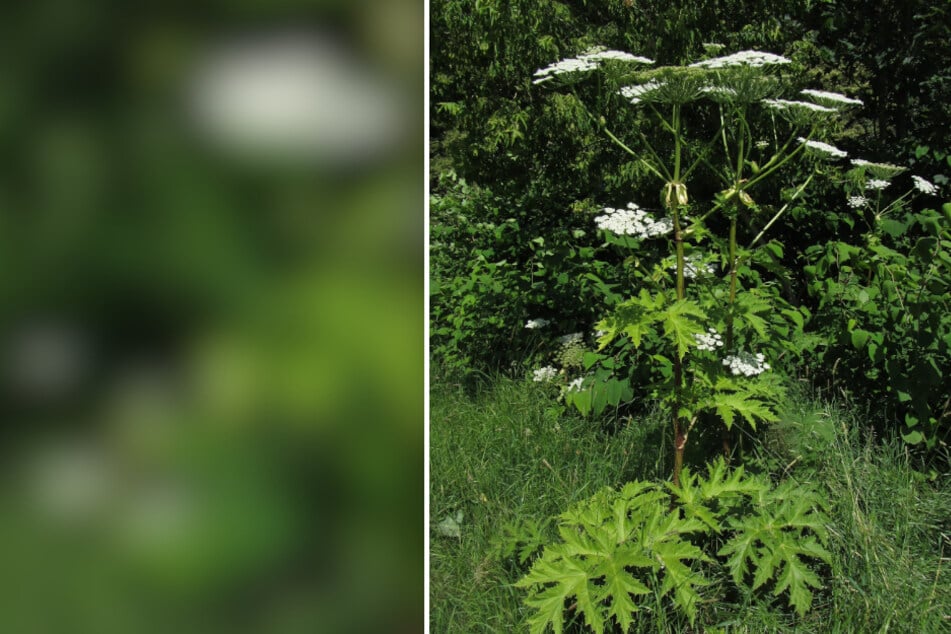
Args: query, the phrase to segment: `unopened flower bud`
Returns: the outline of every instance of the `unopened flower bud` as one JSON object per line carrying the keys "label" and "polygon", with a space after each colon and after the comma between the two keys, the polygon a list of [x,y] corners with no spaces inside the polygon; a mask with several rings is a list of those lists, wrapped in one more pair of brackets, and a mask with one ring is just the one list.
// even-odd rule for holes
{"label": "unopened flower bud", "polygon": [[674,206],[685,206],[688,202],[688,197],[686,185],[680,182],[670,182],[665,185],[663,201],[666,208],[670,208]]}

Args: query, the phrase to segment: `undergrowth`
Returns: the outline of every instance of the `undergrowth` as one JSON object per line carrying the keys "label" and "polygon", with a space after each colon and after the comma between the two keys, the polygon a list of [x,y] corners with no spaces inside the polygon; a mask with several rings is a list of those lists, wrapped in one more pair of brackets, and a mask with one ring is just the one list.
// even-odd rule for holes
{"label": "undergrowth", "polygon": [[[529,572],[546,545],[558,542],[558,516],[609,487],[618,492],[632,480],[661,481],[669,474],[662,445],[665,421],[652,413],[608,431],[597,421],[564,415],[537,384],[505,378],[490,379],[471,389],[433,379],[431,398],[431,522],[430,619],[433,632],[527,631],[534,611],[523,606],[527,591],[514,585]],[[739,585],[700,605],[693,625],[674,610],[654,609],[647,601],[629,625],[629,632],[951,632],[951,571],[951,481],[948,474],[916,471],[914,459],[899,440],[863,436],[860,410],[852,405],[821,403],[799,394],[787,405],[780,421],[769,428],[747,460],[747,469],[787,488],[817,489],[827,513],[829,563],[815,567],[823,588],[815,590],[810,612],[800,617],[785,598]],[[589,631],[581,619],[571,619],[571,601],[565,603],[566,632]],[[712,580],[722,585],[726,578],[714,576]],[[669,599],[658,596],[658,607]]]}

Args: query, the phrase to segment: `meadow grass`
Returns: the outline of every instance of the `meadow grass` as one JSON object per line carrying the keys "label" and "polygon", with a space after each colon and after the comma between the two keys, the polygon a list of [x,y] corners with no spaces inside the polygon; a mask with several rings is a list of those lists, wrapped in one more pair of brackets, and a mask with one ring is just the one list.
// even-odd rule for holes
{"label": "meadow grass", "polygon": [[[430,441],[430,620],[432,632],[525,632],[522,591],[511,586],[529,566],[499,551],[512,525],[534,523],[553,537],[552,519],[574,501],[586,498],[603,486],[616,486],[633,479],[667,479],[670,473],[669,447],[662,446],[667,419],[654,412],[621,421],[614,428],[562,412],[545,386],[498,376],[473,389],[434,378],[431,390]],[[632,630],[640,632],[951,632],[951,478],[945,475],[926,476],[913,468],[914,461],[900,442],[869,437],[855,409],[816,402],[801,394],[790,401],[783,418],[757,440],[748,467],[819,486],[829,504],[832,563],[822,571],[826,587],[817,593],[812,611],[800,620],[781,601],[764,592],[709,605],[692,630],[679,619],[658,614],[637,622]]]}

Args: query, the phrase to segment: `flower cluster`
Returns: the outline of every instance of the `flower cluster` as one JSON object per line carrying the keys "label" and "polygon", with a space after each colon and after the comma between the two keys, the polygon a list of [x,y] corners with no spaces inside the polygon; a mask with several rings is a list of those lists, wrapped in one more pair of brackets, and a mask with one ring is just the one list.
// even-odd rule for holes
{"label": "flower cluster", "polygon": [[585,72],[597,69],[600,62],[608,60],[638,62],[644,64],[654,64],[653,60],[617,50],[605,50],[598,47],[587,51],[577,57],[564,59],[537,70],[534,74],[535,78],[532,83],[537,84],[553,79],[558,75],[576,72]]}
{"label": "flower cluster", "polygon": [[673,222],[669,219],[654,220],[643,210],[633,203],[628,203],[626,209],[605,208],[605,215],[596,217],[595,221],[598,227],[618,235],[628,235],[640,238],[648,238],[667,234],[673,230]]}
{"label": "flower cluster", "polygon": [[858,209],[864,207],[868,203],[868,199],[866,197],[859,195],[853,195],[848,198],[848,206],[854,209]]}
{"label": "flower cluster", "polygon": [[741,375],[749,377],[758,375],[766,370],[770,369],[770,365],[766,362],[763,354],[761,353],[754,355],[747,353],[739,353],[741,354],[728,356],[723,359],[723,364],[729,368],[733,375],[737,376]]}
{"label": "flower cluster", "polygon": [[583,333],[577,332],[559,337],[557,340],[560,345],[555,357],[559,364],[565,368],[582,366],[584,354],[586,350],[584,340]]}
{"label": "flower cluster", "polygon": [[717,86],[711,85],[701,88],[702,93],[728,98],[737,96],[737,91],[733,88],[725,86]]}
{"label": "flower cluster", "polygon": [[809,140],[803,137],[798,137],[799,142],[809,148],[819,151],[835,158],[843,158],[847,156],[847,152],[839,149],[829,144],[822,142],[813,140]]}
{"label": "flower cluster", "polygon": [[835,108],[828,107],[809,102],[780,99],[764,99],[763,102],[769,108],[780,110],[785,110],[791,108],[797,108],[826,113],[837,112]]}
{"label": "flower cluster", "polygon": [[907,168],[889,163],[878,163],[869,161],[862,159],[852,159],[851,164],[857,167],[861,167],[865,171],[869,171],[874,178],[884,180],[888,180],[904,172]]}
{"label": "flower cluster", "polygon": [[743,66],[758,67],[773,64],[786,64],[792,61],[782,56],[764,52],[747,50],[720,57],[701,61],[690,65],[689,67],[714,69]]}
{"label": "flower cluster", "polygon": [[624,61],[635,62],[645,64],[653,64],[654,61],[648,58],[631,54],[623,51],[613,50],[604,50],[592,49],[581,56],[582,59],[597,62],[608,60]]}
{"label": "flower cluster", "polygon": [[800,93],[813,98],[820,102],[848,105],[861,105],[864,103],[861,100],[848,97],[839,93],[809,89],[804,89]]}
{"label": "flower cluster", "polygon": [[707,333],[696,334],[695,337],[697,345],[697,349],[703,351],[713,351],[723,346],[722,336],[713,328],[709,328]]}
{"label": "flower cluster", "polygon": [[577,332],[573,333],[559,337],[557,341],[563,345],[569,345],[576,344],[582,342],[583,338],[583,333]]}
{"label": "flower cluster", "polygon": [[558,376],[558,372],[553,366],[546,366],[533,371],[533,382],[549,382]]}
{"label": "flower cluster", "polygon": [[584,72],[594,70],[598,67],[597,62],[580,57],[576,58],[567,58],[551,64],[534,72],[536,79],[532,80],[535,85],[553,79],[558,75],[575,72]]}
{"label": "flower cluster", "polygon": [[652,80],[644,84],[627,86],[622,87],[619,92],[624,97],[630,100],[633,105],[641,102],[643,97],[649,93],[656,91],[662,88],[664,84]]}
{"label": "flower cluster", "polygon": [[880,179],[870,179],[866,182],[865,187],[867,189],[878,190],[882,190],[890,185],[890,183],[888,180]]}
{"label": "flower cluster", "polygon": [[912,179],[914,183],[914,187],[920,192],[928,195],[932,195],[936,193],[938,189],[936,185],[917,175],[912,175]]}
{"label": "flower cluster", "polygon": [[541,318],[537,318],[535,319],[531,319],[526,322],[525,327],[527,329],[535,329],[542,328],[548,325],[551,321]]}
{"label": "flower cluster", "polygon": [[715,272],[713,265],[702,262],[702,256],[698,254],[691,254],[685,258],[684,267],[684,277],[688,279],[694,279],[701,275],[709,275]]}

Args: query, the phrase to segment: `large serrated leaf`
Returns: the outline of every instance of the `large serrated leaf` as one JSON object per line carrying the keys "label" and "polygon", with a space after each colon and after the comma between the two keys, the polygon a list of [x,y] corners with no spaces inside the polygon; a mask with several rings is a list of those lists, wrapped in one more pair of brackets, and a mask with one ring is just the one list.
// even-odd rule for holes
{"label": "large serrated leaf", "polygon": [[748,562],[752,560],[755,555],[755,549],[756,535],[751,532],[739,532],[718,551],[718,556],[729,556],[726,563],[735,584],[742,585],[748,569]]}
{"label": "large serrated leaf", "polygon": [[783,591],[788,591],[790,603],[801,617],[810,609],[813,597],[810,587],[817,589],[823,587],[818,578],[795,554],[788,552],[788,557],[784,557],[784,566],[778,578],[773,594],[778,597]]}
{"label": "large serrated leaf", "polygon": [[521,587],[554,582],[553,586],[542,588],[525,600],[526,604],[539,611],[529,622],[533,632],[544,632],[547,624],[551,623],[555,632],[561,632],[563,625],[563,609],[565,600],[574,596],[580,601],[590,599],[588,591],[588,571],[577,561],[571,558],[560,558],[555,561],[548,561],[549,551],[540,558],[529,573],[514,585]]}
{"label": "large serrated leaf", "polygon": [[564,596],[558,587],[551,587],[526,599],[525,604],[537,610],[525,621],[529,626],[531,634],[545,634],[550,623],[555,634],[561,634],[563,630],[563,622]]}
{"label": "large serrated leaf", "polygon": [[604,588],[611,598],[608,610],[608,615],[616,620],[621,627],[622,631],[627,631],[633,622],[633,614],[637,612],[638,608],[631,595],[641,595],[650,594],[649,588],[629,574],[625,569],[626,562],[615,560],[605,577],[605,583]]}
{"label": "large serrated leaf", "polygon": [[716,392],[712,397],[712,405],[728,429],[733,425],[736,413],[740,415],[755,429],[757,420],[773,420],[777,417],[769,408],[765,402],[741,392]]}
{"label": "large serrated leaf", "polygon": [[696,335],[704,333],[703,323],[706,319],[706,313],[694,302],[690,300],[679,300],[672,304],[664,311],[662,321],[665,335],[670,338],[676,347],[679,358],[683,358],[689,349],[696,346]]}

